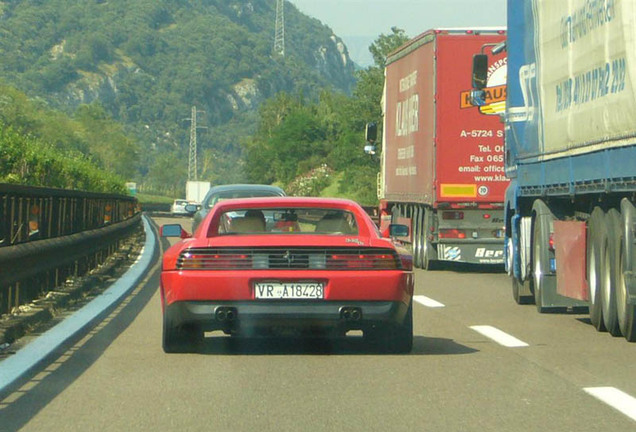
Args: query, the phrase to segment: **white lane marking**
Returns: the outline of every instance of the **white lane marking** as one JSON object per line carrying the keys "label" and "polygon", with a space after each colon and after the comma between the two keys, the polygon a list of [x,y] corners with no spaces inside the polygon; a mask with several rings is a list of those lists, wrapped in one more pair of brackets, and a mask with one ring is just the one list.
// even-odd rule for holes
{"label": "white lane marking", "polygon": [[471,326],[470,328],[487,337],[493,340],[503,346],[508,347],[524,347],[528,346],[528,344],[498,329],[494,327],[485,325],[479,326]]}
{"label": "white lane marking", "polygon": [[636,399],[628,394],[614,387],[589,387],[584,389],[584,391],[598,399],[627,416],[636,421]]}
{"label": "white lane marking", "polygon": [[432,299],[422,295],[417,295],[413,297],[415,301],[427,307],[434,308],[438,308],[445,307],[445,305]]}

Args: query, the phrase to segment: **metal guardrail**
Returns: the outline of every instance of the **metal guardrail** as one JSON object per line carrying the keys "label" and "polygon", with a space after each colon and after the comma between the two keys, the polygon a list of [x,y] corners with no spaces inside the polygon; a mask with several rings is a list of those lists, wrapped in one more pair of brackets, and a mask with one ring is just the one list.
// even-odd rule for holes
{"label": "metal guardrail", "polygon": [[102,194],[68,190],[30,187],[17,185],[0,184],[0,247],[31,241],[64,236],[120,222],[139,212],[138,204],[134,197],[110,194]]}
{"label": "metal guardrail", "polygon": [[0,315],[10,312],[13,308],[27,303],[61,285],[70,276],[80,276],[103,263],[107,257],[117,250],[120,242],[140,226],[141,216],[139,207],[135,198],[128,196],[0,184]]}

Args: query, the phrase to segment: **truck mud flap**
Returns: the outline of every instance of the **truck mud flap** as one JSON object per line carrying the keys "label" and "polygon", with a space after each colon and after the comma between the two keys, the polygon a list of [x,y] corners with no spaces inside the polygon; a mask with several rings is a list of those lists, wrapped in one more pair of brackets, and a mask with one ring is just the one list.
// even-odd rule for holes
{"label": "truck mud flap", "polygon": [[504,265],[504,247],[503,243],[491,244],[443,244],[441,243],[437,245],[438,257],[440,261],[469,263],[476,264],[489,264]]}
{"label": "truck mud flap", "polygon": [[545,276],[544,284],[544,288],[541,292],[542,298],[542,305],[544,309],[544,313],[548,313],[552,312],[554,313],[563,312],[571,308],[578,313],[585,313],[588,308],[588,302],[586,301],[578,300],[570,298],[557,294],[556,288],[557,286],[557,279],[556,275]]}

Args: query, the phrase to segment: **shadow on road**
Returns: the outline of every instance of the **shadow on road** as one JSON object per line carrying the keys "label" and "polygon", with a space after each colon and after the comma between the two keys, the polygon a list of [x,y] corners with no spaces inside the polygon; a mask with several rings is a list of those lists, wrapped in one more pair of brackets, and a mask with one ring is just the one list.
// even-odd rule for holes
{"label": "shadow on road", "polygon": [[469,354],[479,351],[460,344],[450,339],[415,336],[412,351],[408,354],[396,354],[386,353],[379,347],[369,344],[360,336],[335,339],[295,338],[233,338],[221,336],[207,337],[202,346],[197,350],[197,354],[210,355],[412,355],[446,355]]}
{"label": "shadow on road", "polygon": [[490,264],[492,265],[478,264],[461,263],[443,262],[437,262],[436,265],[435,270],[440,270],[451,271],[459,273],[483,273],[487,274],[490,273],[495,274],[500,273],[504,273],[505,269],[503,265],[498,265]]}

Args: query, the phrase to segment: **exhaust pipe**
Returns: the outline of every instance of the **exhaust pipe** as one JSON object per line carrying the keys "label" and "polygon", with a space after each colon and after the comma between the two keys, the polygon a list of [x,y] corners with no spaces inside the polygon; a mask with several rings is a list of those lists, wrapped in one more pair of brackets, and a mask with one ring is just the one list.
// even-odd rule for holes
{"label": "exhaust pipe", "polygon": [[216,321],[223,322],[226,320],[227,316],[227,314],[224,308],[218,308],[215,314]]}
{"label": "exhaust pipe", "polygon": [[238,313],[235,307],[218,307],[215,312],[215,317],[216,321],[221,322],[229,322],[233,321],[238,317]]}
{"label": "exhaust pipe", "polygon": [[356,307],[342,307],[340,310],[340,318],[346,321],[359,321],[362,317],[362,313],[360,308]]}

